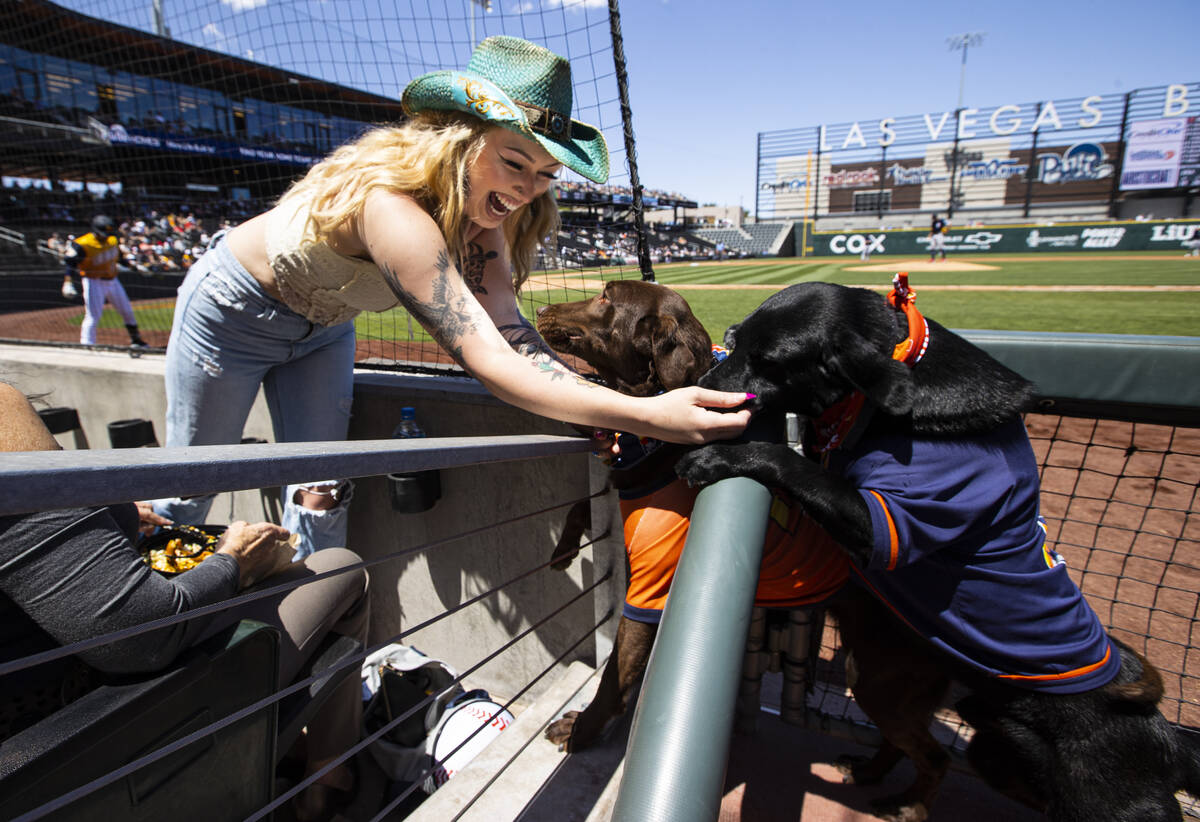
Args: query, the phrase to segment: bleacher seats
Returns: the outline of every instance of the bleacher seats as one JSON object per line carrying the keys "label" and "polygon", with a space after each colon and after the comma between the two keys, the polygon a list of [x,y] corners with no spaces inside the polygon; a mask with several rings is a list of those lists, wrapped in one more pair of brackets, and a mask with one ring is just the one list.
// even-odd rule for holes
{"label": "bleacher seats", "polygon": [[[185,653],[169,670],[146,678],[102,686],[0,744],[0,819],[14,818],[277,692],[279,633],[272,627],[250,620],[244,620]],[[185,822],[189,820],[244,819],[273,798],[276,767],[317,711],[347,676],[358,677],[361,667],[355,660],[333,671],[333,667],[363,653],[359,641],[330,632],[297,679],[331,670],[308,686],[75,801],[50,816],[55,819],[78,820],[112,819]]]}
{"label": "bleacher seats", "polygon": [[751,256],[766,256],[778,253],[778,248],[794,228],[792,223],[769,222],[771,223],[748,223],[739,228],[705,229],[696,229],[696,234],[713,243],[723,242],[730,253]]}
{"label": "bleacher seats", "polygon": [[[245,621],[186,653],[167,671],[143,680],[101,686],[0,744],[0,818],[11,819],[68,793],[270,695],[277,690],[279,634],[276,630],[258,622]],[[277,706],[273,703],[211,735],[202,738],[130,774],[81,797],[53,814],[55,819],[175,820],[243,819],[272,799],[275,766]]]}
{"label": "bleacher seats", "polygon": [[[66,407],[53,407],[38,410],[39,416],[60,445],[65,448],[69,446],[76,450],[87,449],[89,445],[86,436],[83,431],[77,409]],[[69,434],[70,438],[65,437]]]}

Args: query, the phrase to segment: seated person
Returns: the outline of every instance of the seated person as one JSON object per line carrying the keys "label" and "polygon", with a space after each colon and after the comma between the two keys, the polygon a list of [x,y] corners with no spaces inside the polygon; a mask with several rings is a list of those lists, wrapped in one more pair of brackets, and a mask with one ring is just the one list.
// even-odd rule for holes
{"label": "seated person", "polygon": [[[0,661],[8,661],[227,599],[268,577],[270,586],[358,563],[360,557],[340,547],[318,552],[295,564],[287,530],[269,523],[234,522],[223,535],[212,558],[170,579],[150,570],[133,545],[140,527],[169,523],[144,506],[125,504],[0,517]],[[247,617],[275,626],[281,633],[279,682],[290,683],[330,630],[365,642],[370,610],[366,571],[358,569],[225,611],[188,620],[0,677],[0,742],[102,683],[105,674],[147,674],[166,668],[188,647]],[[306,773],[312,774],[358,742],[362,708],[359,676],[350,676],[308,725]],[[26,398],[16,389],[0,381],[0,451],[58,450],[59,446]],[[320,817],[337,792],[353,790],[353,772],[344,762],[297,797],[296,810],[300,819]]]}

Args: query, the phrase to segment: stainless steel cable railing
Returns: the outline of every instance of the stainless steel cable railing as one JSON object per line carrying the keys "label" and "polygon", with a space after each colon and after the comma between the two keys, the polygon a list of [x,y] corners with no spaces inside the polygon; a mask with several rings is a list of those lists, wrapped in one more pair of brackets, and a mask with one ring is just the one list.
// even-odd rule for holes
{"label": "stainless steel cable railing", "polygon": [[[88,506],[170,495],[210,493],[290,483],[315,475],[366,476],[558,456],[591,451],[592,444],[579,438],[531,435],[519,436],[220,446],[128,450],[9,453],[0,469],[0,513],[25,513],[46,509],[45,500],[53,499],[56,507]],[[23,820],[39,819],[241,720],[342,669],[360,665],[367,656],[549,568],[553,558],[510,577],[338,663],[285,686],[274,693],[84,784],[17,817]],[[449,543],[468,539],[584,501],[587,496],[531,510],[321,574],[243,594],[221,602],[0,664],[0,677],[131,636],[233,608],[333,576],[381,565]],[[273,800],[249,818],[260,819],[424,706],[418,704]],[[465,671],[458,679],[468,676],[611,579],[611,569]],[[580,636],[510,700],[509,705],[589,637],[610,617],[611,612]],[[585,548],[608,535],[604,533],[580,547]]]}

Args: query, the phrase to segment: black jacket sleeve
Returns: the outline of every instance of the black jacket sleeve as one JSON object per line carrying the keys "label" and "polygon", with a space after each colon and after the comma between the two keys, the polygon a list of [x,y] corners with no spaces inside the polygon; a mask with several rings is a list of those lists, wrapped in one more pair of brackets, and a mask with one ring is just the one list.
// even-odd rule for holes
{"label": "black jacket sleeve", "polygon": [[[173,578],[162,577],[145,564],[109,508],[59,510],[0,519],[0,590],[61,645],[111,632],[229,598],[237,592],[238,568],[235,558],[218,553],[190,571]],[[78,654],[91,666],[108,673],[140,673],[161,670],[199,637],[215,615],[181,622]]]}

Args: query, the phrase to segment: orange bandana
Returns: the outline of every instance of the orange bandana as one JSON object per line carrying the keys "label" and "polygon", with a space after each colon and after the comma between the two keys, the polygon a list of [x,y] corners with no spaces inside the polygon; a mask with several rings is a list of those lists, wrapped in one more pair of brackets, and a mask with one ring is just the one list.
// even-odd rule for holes
{"label": "orange bandana", "polygon": [[[928,324],[915,305],[916,292],[909,288],[907,272],[899,272],[893,278],[893,290],[887,296],[887,301],[893,308],[903,311],[907,319],[909,333],[905,340],[895,346],[892,357],[912,368],[923,357],[927,350],[929,342]],[[829,408],[818,418],[813,421],[817,447],[822,454],[826,454],[842,445],[858,420],[866,401],[865,396],[858,390]]]}

